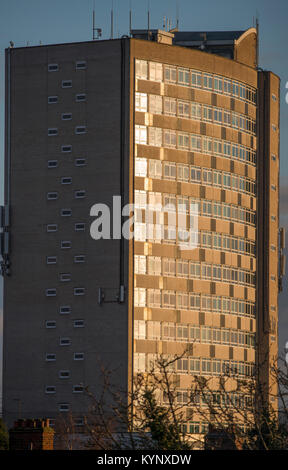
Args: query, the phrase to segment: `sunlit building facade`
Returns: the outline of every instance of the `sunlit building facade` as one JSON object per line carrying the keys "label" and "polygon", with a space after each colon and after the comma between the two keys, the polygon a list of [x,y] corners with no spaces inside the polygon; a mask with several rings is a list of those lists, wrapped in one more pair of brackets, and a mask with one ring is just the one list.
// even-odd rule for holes
{"label": "sunlit building facade", "polygon": [[[273,404],[273,393],[269,367],[277,355],[277,298],[280,281],[279,268],[279,79],[273,73],[257,71],[257,30],[253,29],[210,38],[209,33],[200,40],[191,33],[178,33],[134,31],[130,39],[8,50],[7,55],[7,82],[15,93],[7,106],[7,122],[11,123],[6,155],[6,207],[15,208],[14,220],[2,230],[13,235],[11,247],[3,255],[4,291],[4,410],[9,420],[17,416],[16,401],[22,401],[25,415],[56,417],[57,413],[71,411],[82,420],[87,404],[81,395],[83,384],[97,390],[98,376],[97,361],[120,372],[119,383],[131,391],[134,373],[147,373],[160,355],[168,359],[185,353],[173,366],[179,390],[179,402],[185,403],[194,375],[218,378],[228,372],[234,380],[255,378],[261,362],[261,378],[267,397]],[[19,351],[30,348],[30,332],[17,330],[17,320],[23,309],[26,282],[31,274],[23,264],[23,249],[33,250],[32,238],[37,232],[37,223],[32,214],[24,223],[20,206],[32,199],[41,220],[42,233],[38,235],[32,268],[35,298],[29,307],[33,337],[39,335],[38,354],[30,375],[15,380],[15,371],[21,362]],[[89,234],[90,208],[96,202],[111,204],[112,195],[122,195],[122,204],[134,203],[134,239],[93,240]],[[40,116],[39,132],[47,132],[37,147],[25,135],[23,148],[41,156],[42,166],[35,158],[37,169],[28,176],[30,185],[40,174],[47,193],[41,200],[43,188],[39,183],[24,195],[12,180],[29,168],[30,162],[22,164],[21,150],[16,148],[17,129],[24,117],[19,110],[23,89],[31,97],[34,91],[41,98],[33,108],[31,122],[27,124],[31,136],[37,129],[34,119]],[[189,225],[191,206],[197,219],[196,244],[189,248],[180,219]],[[34,90],[15,73],[32,64],[37,76]],[[205,432],[208,424],[191,418],[186,428],[191,434]],[[25,277],[16,304],[13,309],[13,292]],[[231,386],[231,402],[240,403],[236,388]],[[11,334],[19,344],[18,354],[10,343]],[[156,209],[150,218],[146,218],[147,205]],[[65,178],[74,187],[71,196],[66,187]],[[5,261],[9,258],[11,273],[5,273]],[[159,215],[159,206],[169,208]],[[34,404],[30,400],[32,384]],[[73,257],[67,257],[72,246]],[[29,235],[29,223],[34,228]],[[19,241],[24,229],[24,241]]]}

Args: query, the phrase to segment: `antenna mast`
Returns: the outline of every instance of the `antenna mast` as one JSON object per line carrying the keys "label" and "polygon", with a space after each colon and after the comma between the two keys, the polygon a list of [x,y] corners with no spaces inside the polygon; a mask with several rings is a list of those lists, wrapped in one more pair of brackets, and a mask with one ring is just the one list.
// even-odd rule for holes
{"label": "antenna mast", "polygon": [[113,0],[112,1],[111,16],[111,30],[110,39],[113,39],[113,34],[114,36],[113,29],[113,9],[114,5],[113,4]]}

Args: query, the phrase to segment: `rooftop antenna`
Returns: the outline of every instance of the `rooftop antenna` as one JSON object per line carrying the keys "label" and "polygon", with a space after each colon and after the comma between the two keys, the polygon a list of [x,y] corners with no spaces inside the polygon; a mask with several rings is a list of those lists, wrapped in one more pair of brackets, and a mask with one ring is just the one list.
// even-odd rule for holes
{"label": "rooftop antenna", "polygon": [[130,4],[129,17],[129,32],[131,38],[132,30],[132,13],[131,4],[131,0],[130,0]]}
{"label": "rooftop antenna", "polygon": [[164,15],[163,20],[163,29],[165,32],[166,24],[166,18]]}
{"label": "rooftop antenna", "polygon": [[113,31],[113,12],[114,4],[113,0],[112,1],[111,16],[111,30],[110,39],[113,39],[113,34],[114,36]]}
{"label": "rooftop antenna", "polygon": [[148,4],[147,17],[147,29],[148,41],[150,38],[150,0],[148,0]]}
{"label": "rooftop antenna", "polygon": [[93,22],[92,33],[92,37],[93,41],[99,39],[102,35],[102,29],[98,28],[96,28],[95,19],[95,0],[94,0],[93,11]]}
{"label": "rooftop antenna", "polygon": [[176,5],[176,29],[179,30],[179,0],[177,0]]}
{"label": "rooftop antenna", "polygon": [[256,12],[256,29],[257,33],[256,42],[256,67],[258,67],[259,63],[259,25],[258,12]]}

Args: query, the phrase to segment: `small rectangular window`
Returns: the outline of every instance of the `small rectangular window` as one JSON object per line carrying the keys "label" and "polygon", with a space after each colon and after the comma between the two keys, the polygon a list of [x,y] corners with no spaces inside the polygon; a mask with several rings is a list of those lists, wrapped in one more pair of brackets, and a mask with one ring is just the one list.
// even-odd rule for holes
{"label": "small rectangular window", "polygon": [[80,352],[82,353],[74,353],[74,360],[84,360],[84,353]]}
{"label": "small rectangular window", "polygon": [[59,277],[60,277],[60,281],[63,282],[67,282],[71,281],[71,274],[69,273],[61,273]]}
{"label": "small rectangular window", "polygon": [[85,198],[86,196],[86,191],[84,190],[76,190],[74,193],[74,197],[77,198]]}
{"label": "small rectangular window", "polygon": [[61,184],[71,184],[72,182],[72,177],[62,177],[61,180]]}
{"label": "small rectangular window", "polygon": [[74,258],[74,263],[84,263],[85,261],[85,255],[75,255]]}
{"label": "small rectangular window", "polygon": [[276,103],[277,99],[276,95],[272,93],[272,97],[273,101],[275,101]]}
{"label": "small rectangular window", "polygon": [[59,70],[59,68],[58,64],[52,63],[54,64],[48,64],[48,72],[54,72]]}
{"label": "small rectangular window", "polygon": [[71,120],[72,118],[72,113],[62,113],[61,117],[63,121],[64,120]]}
{"label": "small rectangular window", "polygon": [[72,245],[71,241],[61,241],[61,249],[70,249]]}
{"label": "small rectangular window", "polygon": [[85,388],[81,385],[74,385],[73,388],[73,393],[83,393],[84,389]]}
{"label": "small rectangular window", "polygon": [[76,223],[74,227],[75,227],[75,231],[85,231],[85,223]]}
{"label": "small rectangular window", "polygon": [[71,88],[72,86],[72,80],[62,80],[62,88]]}
{"label": "small rectangular window", "polygon": [[75,166],[85,166],[86,164],[86,159],[84,158],[78,158],[76,159],[75,160]]}
{"label": "small rectangular window", "polygon": [[83,70],[87,68],[87,66],[86,61],[77,61],[76,64],[76,70]]}
{"label": "small rectangular window", "polygon": [[52,328],[56,328],[56,321],[52,321],[48,320],[50,321],[46,321],[46,328],[48,329]]}
{"label": "small rectangular window", "polygon": [[47,163],[48,168],[54,168],[58,167],[58,160],[49,160]]}
{"label": "small rectangular window", "polygon": [[58,129],[56,128],[49,128],[48,131],[48,136],[54,136],[58,135]]}
{"label": "small rectangular window", "polygon": [[58,225],[56,224],[48,224],[46,227],[46,231],[49,232],[57,232],[58,230]]}
{"label": "small rectangular window", "polygon": [[74,328],[79,328],[84,327],[84,320],[80,319],[82,320],[74,320]]}
{"label": "small rectangular window", "polygon": [[71,307],[69,306],[60,306],[59,312],[61,313],[59,314],[70,314],[71,312]]}
{"label": "small rectangular window", "polygon": [[77,287],[79,288],[74,288],[74,296],[80,296],[85,295],[85,288],[81,287]]}
{"label": "small rectangular window", "polygon": [[46,353],[46,361],[49,362],[56,361],[56,354],[52,353]]}
{"label": "small rectangular window", "polygon": [[54,104],[58,103],[58,96],[49,96],[48,99],[48,104]]}
{"label": "small rectangular window", "polygon": [[75,99],[76,102],[81,102],[86,101],[86,94],[84,93],[80,93],[82,94],[76,94]]}
{"label": "small rectangular window", "polygon": [[45,391],[46,394],[52,394],[56,393],[56,387],[54,386],[46,386]]}
{"label": "small rectangular window", "polygon": [[72,152],[72,145],[63,145],[61,148],[61,152],[64,153],[68,153]]}
{"label": "small rectangular window", "polygon": [[75,134],[85,134],[86,132],[86,126],[77,126],[75,129]]}
{"label": "small rectangular window", "polygon": [[56,192],[48,192],[47,195],[47,200],[54,200],[58,199],[58,193]]}
{"label": "small rectangular window", "polygon": [[56,288],[49,288],[51,289],[46,289],[46,296],[56,296],[57,293]]}
{"label": "small rectangular window", "polygon": [[66,404],[62,403],[64,404],[59,404],[58,410],[60,411],[58,412],[68,412],[70,409],[70,405],[65,403]]}
{"label": "small rectangular window", "polygon": [[47,256],[46,259],[46,263],[49,264],[56,264],[57,262],[57,256]]}
{"label": "small rectangular window", "polygon": [[71,344],[71,339],[67,337],[61,337],[59,342],[60,346],[67,346]]}
{"label": "small rectangular window", "polygon": [[70,376],[70,371],[68,370],[63,370],[59,371],[59,378],[64,379],[68,379]]}
{"label": "small rectangular window", "polygon": [[61,212],[61,216],[66,217],[71,216],[72,214],[72,210],[70,209],[62,209]]}

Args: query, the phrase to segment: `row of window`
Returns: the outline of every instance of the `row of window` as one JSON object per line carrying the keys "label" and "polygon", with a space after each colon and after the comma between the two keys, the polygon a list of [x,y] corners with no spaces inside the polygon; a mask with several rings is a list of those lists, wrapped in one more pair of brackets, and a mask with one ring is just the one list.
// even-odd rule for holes
{"label": "row of window", "polygon": [[[46,264],[50,265],[53,264],[57,264],[58,262],[58,257],[56,256],[47,256],[46,259]],[[86,259],[85,255],[75,255],[73,258],[74,263],[84,263]]]}
{"label": "row of window", "polygon": [[[184,389],[177,391],[176,400],[179,403],[191,405],[199,405],[204,407],[210,404],[211,405],[215,406],[232,407],[235,409],[246,409],[251,407],[253,398],[248,394],[239,393],[235,392],[219,391],[204,391],[200,393],[194,391]],[[163,403],[167,403],[168,399],[167,395],[163,393]]]}
{"label": "row of window", "polygon": [[[250,272],[250,271],[238,268],[228,267],[226,265],[210,264],[172,258],[150,257],[148,259],[148,274],[160,276],[160,275],[196,279],[202,279],[213,281],[220,281],[238,284],[255,286],[255,274]],[[135,273],[142,271],[138,274],[145,274],[146,262],[145,256],[135,255],[134,259],[135,263]]]}
{"label": "row of window", "polygon": [[[218,296],[185,292],[179,292],[163,290],[162,293],[161,306],[167,308],[177,308],[207,312],[211,311],[221,313],[255,317],[255,304],[247,301],[222,296]],[[158,289],[148,289],[137,287],[134,290],[134,305],[137,307],[144,307],[149,306],[153,307],[158,304]]]}
{"label": "row of window", "polygon": [[[197,240],[197,246],[200,248],[208,248],[220,250],[222,251],[240,253],[250,255],[256,255],[256,250],[255,243],[251,241],[245,240],[242,238],[237,238],[230,235],[227,235],[215,232],[211,232],[201,231],[196,234]],[[151,267],[150,263],[148,267],[144,257],[139,257],[136,259],[135,257],[135,272],[138,274],[152,274]],[[160,268],[161,271],[164,275],[164,267]],[[148,257],[149,264],[150,262]]]}
{"label": "row of window", "polygon": [[[85,231],[86,225],[85,223],[75,223],[74,226],[74,230],[77,232],[81,232]],[[58,224],[48,224],[46,227],[46,231],[49,232],[57,232],[58,230]],[[61,241],[61,248],[65,249],[70,248],[71,248],[72,244],[71,241],[70,241],[65,240]]]}
{"label": "row of window", "polygon": [[[86,196],[86,191],[84,190],[75,190],[74,193],[74,198],[77,199],[85,198]],[[57,200],[59,196],[59,193],[56,191],[52,192],[48,192],[46,195],[47,200]],[[70,183],[66,183],[64,184],[69,184]],[[65,183],[61,183],[63,184]]]}
{"label": "row of window", "polygon": [[[255,367],[254,363],[238,361],[206,358],[185,357],[169,362],[167,369],[169,372],[182,373],[195,373],[203,375],[222,375],[240,377],[253,377],[255,372]],[[157,355],[153,354],[138,353],[134,353],[134,372],[149,372],[157,363]]]}
{"label": "row of window", "polygon": [[[81,102],[86,101],[86,99],[87,97],[85,93],[79,93],[75,95],[75,101],[77,102]],[[59,102],[59,98],[58,95],[53,95],[55,96],[48,96],[48,104],[56,104]],[[63,118],[64,114],[62,114],[62,119],[72,119],[72,114],[70,113],[66,113],[65,112],[66,117],[64,117]],[[71,115],[71,117],[68,117],[69,114]]]}
{"label": "row of window", "polygon": [[198,183],[204,185],[209,185],[255,195],[256,193],[256,185],[254,181],[246,177],[222,171],[203,168],[197,166],[165,161],[155,160],[143,158],[135,158],[135,176],[146,177],[183,182]]}
{"label": "row of window", "polygon": [[[135,190],[135,220],[139,226],[138,230],[144,225],[145,229],[145,237],[147,227],[147,236],[150,231],[146,225],[140,223],[143,219],[143,211],[145,215],[144,220],[149,223],[152,219],[153,211],[158,215],[157,222],[158,226],[164,223],[164,214],[168,213],[168,222],[169,226],[176,226],[176,212],[178,212],[178,220],[181,214],[190,214],[190,216],[204,216],[213,218],[228,219],[231,221],[255,225],[256,221],[256,216],[255,211],[231,204],[222,203],[206,199],[202,200],[187,196],[177,196],[173,194],[167,194],[152,192],[148,192],[140,190]],[[149,204],[147,200],[149,195]]]}
{"label": "row of window", "polygon": [[203,326],[198,326],[186,324],[178,324],[166,322],[154,321],[134,320],[134,339],[153,340],[194,342],[233,345],[247,347],[255,347],[255,333],[251,333],[240,330],[224,328],[219,328]]}
{"label": "row of window", "polygon": [[136,59],[135,64],[135,77],[141,79],[162,82],[196,88],[201,88],[216,93],[222,94],[236,98],[240,100],[256,104],[256,89],[237,81],[219,75],[207,73],[197,70],[169,65],[156,62],[151,62]]}
{"label": "row of window", "polygon": [[[74,130],[74,133],[77,134],[85,134],[87,131],[86,126],[82,126],[84,125],[80,126],[76,126]],[[58,128],[48,128],[48,136],[57,136],[58,134]]]}
{"label": "row of window", "polygon": [[[74,352],[73,356],[73,360],[76,361],[80,361],[84,360],[84,353],[82,352]],[[55,362],[56,360],[56,354],[54,353],[46,353],[46,354],[45,358],[46,362]],[[68,343],[59,344],[62,346],[70,345],[71,343],[71,341]],[[65,339],[64,337],[63,339]]]}
{"label": "row of window", "polygon": [[[86,61],[82,60],[80,61],[76,61],[75,66],[75,70],[77,71],[81,70],[85,70],[87,68],[87,64]],[[48,72],[57,72],[60,70],[59,65],[58,63],[49,63],[48,66]]]}
{"label": "row of window", "polygon": [[226,158],[244,161],[255,164],[256,162],[256,152],[250,148],[240,144],[219,139],[170,129],[166,129],[155,127],[149,127],[141,125],[135,125],[135,143],[137,144],[169,148],[174,148],[180,150],[190,151],[200,153],[209,154]]}
{"label": "row of window", "polygon": [[[85,295],[85,288],[83,287],[75,287],[73,290],[74,297],[75,296],[81,296]],[[47,288],[45,291],[47,297],[53,297],[57,296],[57,289],[55,288]]]}
{"label": "row of window", "polygon": [[[87,162],[86,158],[76,158],[74,161],[74,165],[78,167],[86,166]],[[58,160],[48,160],[47,164],[48,168],[57,168],[59,163]]]}
{"label": "row of window", "polygon": [[[50,394],[55,394],[56,392],[56,386],[52,385],[47,385],[45,388],[45,393]],[[83,393],[84,391],[84,387],[81,385],[73,385],[72,390],[73,393]],[[69,378],[70,376],[70,374],[69,371],[60,371],[59,374],[59,378]],[[60,410],[58,411],[62,411],[64,410]],[[68,373],[69,375],[67,375]],[[66,409],[65,410],[66,412]]]}
{"label": "row of window", "polygon": [[135,97],[135,110],[141,112],[149,112],[152,114],[162,114],[172,116],[176,116],[182,118],[209,122],[240,130],[256,135],[256,121],[242,114],[222,108],[202,104],[192,101],[182,100],[170,97],[163,97],[160,95],[148,95],[145,93],[136,92]]}
{"label": "row of window", "polygon": [[[73,323],[74,328],[80,328],[85,326],[84,320],[82,319],[76,319],[78,320],[74,320]],[[51,329],[57,328],[56,327],[56,320],[48,320],[45,322],[46,328]],[[60,345],[64,345],[63,341],[63,338],[60,338]],[[66,343],[65,344],[66,346]]]}

